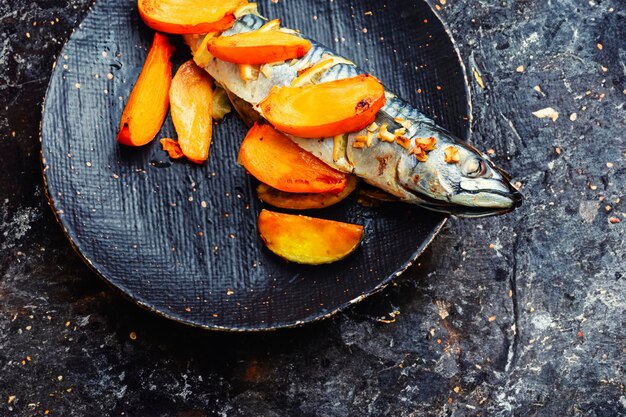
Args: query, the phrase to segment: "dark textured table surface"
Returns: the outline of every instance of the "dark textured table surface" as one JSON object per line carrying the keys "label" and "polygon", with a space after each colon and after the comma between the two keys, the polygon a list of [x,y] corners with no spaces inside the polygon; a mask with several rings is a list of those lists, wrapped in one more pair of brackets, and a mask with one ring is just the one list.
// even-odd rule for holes
{"label": "dark textured table surface", "polygon": [[[473,142],[516,176],[527,199],[524,206],[509,216],[476,220],[452,219],[421,260],[388,290],[329,320],[299,329],[265,334],[220,334],[185,327],[146,313],[106,286],[84,266],[66,241],[45,200],[40,176],[38,129],[42,101],[56,54],[89,7],[90,0],[18,0],[0,3],[0,317],[0,416],[347,416],[562,416],[616,416],[626,414],[624,365],[626,361],[625,305],[626,204],[626,15],[623,2],[558,0],[477,1],[443,0],[436,4],[456,39],[468,69],[474,105]],[[559,113],[556,120],[534,117],[533,112],[550,107]]]}

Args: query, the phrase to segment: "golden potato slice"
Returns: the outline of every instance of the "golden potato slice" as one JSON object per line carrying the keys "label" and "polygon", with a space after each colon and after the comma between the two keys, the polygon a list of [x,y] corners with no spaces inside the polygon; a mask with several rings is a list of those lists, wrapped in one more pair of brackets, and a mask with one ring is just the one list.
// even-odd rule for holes
{"label": "golden potato slice", "polygon": [[302,264],[316,265],[330,263],[343,259],[355,250],[359,245],[363,236],[363,226],[305,216],[279,213],[266,210],[262,210],[258,219],[259,232],[268,249],[286,260]]}
{"label": "golden potato slice", "polygon": [[190,161],[200,164],[207,160],[212,139],[212,113],[213,91],[213,81],[209,74],[195,64],[193,60],[189,60],[180,66],[171,83],[169,94],[172,120],[178,136],[178,143],[183,153]]}

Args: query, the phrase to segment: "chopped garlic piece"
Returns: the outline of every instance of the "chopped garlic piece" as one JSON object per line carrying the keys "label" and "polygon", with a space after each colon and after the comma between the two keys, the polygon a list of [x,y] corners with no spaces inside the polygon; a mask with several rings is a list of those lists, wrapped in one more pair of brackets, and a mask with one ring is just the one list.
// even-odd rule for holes
{"label": "chopped garlic piece", "polygon": [[460,160],[460,156],[459,152],[457,148],[453,146],[448,146],[444,151],[444,158],[445,162],[450,164],[454,163],[458,163]]}
{"label": "chopped garlic piece", "polygon": [[411,144],[411,139],[408,138],[404,136],[398,135],[395,139],[397,143],[401,146],[406,149],[410,149],[409,148]]}
{"label": "chopped garlic piece", "polygon": [[333,150],[333,162],[337,163],[341,158],[345,157],[347,145],[347,135],[341,134],[334,137]]}
{"label": "chopped garlic piece", "polygon": [[371,147],[374,137],[372,133],[368,132],[366,135],[362,135],[356,136],[354,140],[355,142],[359,142],[364,144],[368,147]]}
{"label": "chopped garlic piece", "polygon": [[375,122],[372,123],[372,124],[367,127],[368,132],[372,133],[376,131],[379,127],[379,125]]}
{"label": "chopped garlic piece", "polygon": [[260,71],[268,80],[271,76],[273,71],[272,69],[272,66],[269,64],[265,64],[260,67]]}
{"label": "chopped garlic piece", "polygon": [[399,128],[395,130],[394,133],[395,136],[401,136],[407,133],[405,128]]}
{"label": "chopped garlic piece", "polygon": [[426,138],[416,138],[416,145],[423,149],[425,151],[432,151],[435,147],[436,142],[436,138],[434,137],[430,137]]}
{"label": "chopped garlic piece", "polygon": [[378,135],[378,138],[383,141],[388,142],[393,142],[395,141],[395,137],[392,133],[387,131],[388,124],[384,123],[386,124],[381,125]]}
{"label": "chopped garlic piece", "polygon": [[426,162],[428,158],[428,157],[426,153],[421,147],[417,146],[416,146],[409,151],[409,155],[415,155],[416,159],[421,162]]}
{"label": "chopped garlic piece", "polygon": [[413,126],[412,125],[411,121],[407,120],[402,120],[401,122],[397,122],[406,129],[408,130],[409,129]]}
{"label": "chopped garlic piece", "polygon": [[245,81],[252,80],[256,80],[258,77],[259,71],[258,67],[252,65],[246,64],[241,64],[240,66],[239,64],[240,73],[240,77]]}

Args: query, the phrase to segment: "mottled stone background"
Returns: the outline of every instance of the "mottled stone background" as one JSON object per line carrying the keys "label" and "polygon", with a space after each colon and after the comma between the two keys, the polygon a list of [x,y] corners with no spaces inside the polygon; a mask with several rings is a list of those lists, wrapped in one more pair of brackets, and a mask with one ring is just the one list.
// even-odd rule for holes
{"label": "mottled stone background", "polygon": [[[437,6],[457,40],[470,77],[474,109],[474,143],[493,154],[494,160],[515,175],[526,197],[526,204],[512,215],[478,220],[452,219],[424,256],[391,289],[332,319],[300,329],[266,334],[244,335],[209,333],[175,324],[138,309],[100,281],[82,263],[69,246],[44,199],[38,157],[38,129],[42,100],[56,54],[89,7],[90,0],[16,0],[0,2],[0,325],[0,416],[188,416],[617,416],[626,414],[624,366],[626,362],[625,290],[626,76],[626,12],[623,1],[532,0],[488,1],[439,0]],[[534,117],[532,112],[550,107],[559,113],[556,120]]]}

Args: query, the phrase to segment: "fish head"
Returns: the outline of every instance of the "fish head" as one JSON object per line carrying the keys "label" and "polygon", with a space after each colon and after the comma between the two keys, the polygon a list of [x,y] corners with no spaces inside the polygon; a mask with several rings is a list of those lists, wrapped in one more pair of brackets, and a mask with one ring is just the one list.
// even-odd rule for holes
{"label": "fish head", "polygon": [[[508,212],[521,205],[522,197],[518,190],[511,184],[510,176],[492,162],[487,156],[472,146],[458,140],[445,132],[440,132],[437,136],[437,146],[427,154],[427,161],[421,162],[408,155],[401,160],[398,166],[398,178],[403,188],[416,196],[416,203],[430,209],[470,217],[479,217]],[[455,158],[450,158],[451,153]]]}

